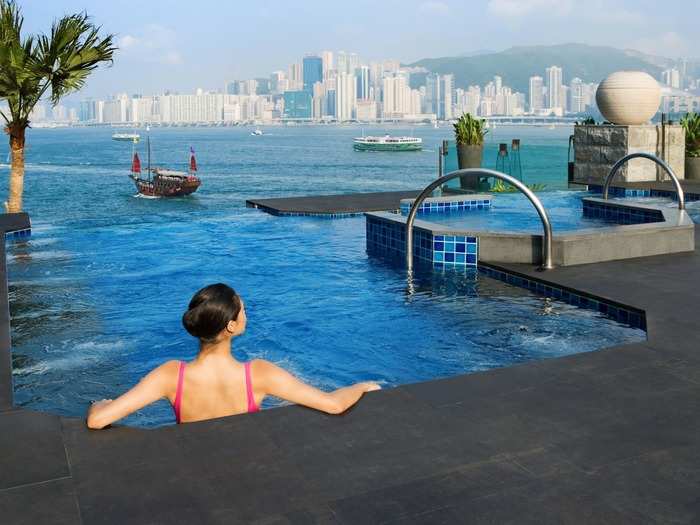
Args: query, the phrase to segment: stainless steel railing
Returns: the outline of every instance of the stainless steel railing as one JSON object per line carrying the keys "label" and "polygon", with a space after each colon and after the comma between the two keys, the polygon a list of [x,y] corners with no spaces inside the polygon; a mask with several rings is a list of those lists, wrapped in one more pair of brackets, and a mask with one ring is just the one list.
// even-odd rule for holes
{"label": "stainless steel railing", "polygon": [[509,175],[493,170],[477,168],[469,168],[452,172],[437,179],[427,186],[416,199],[413,203],[406,222],[406,257],[407,269],[410,275],[413,270],[413,224],[418,210],[425,199],[431,195],[434,190],[450,180],[459,177],[469,175],[480,177],[494,177],[513,185],[529,199],[535,208],[542,222],[544,232],[542,244],[542,269],[553,269],[552,254],[552,229],[550,220],[541,202],[536,195],[519,180]]}
{"label": "stainless steel railing", "polygon": [[673,181],[677,193],[680,211],[685,209],[685,203],[684,192],[676,175],[670,166],[663,160],[651,154],[640,152],[632,153],[625,156],[615,163],[606,177],[603,188],[603,199],[608,199],[609,187],[615,175],[623,165],[633,158],[643,158],[651,160],[663,168]]}

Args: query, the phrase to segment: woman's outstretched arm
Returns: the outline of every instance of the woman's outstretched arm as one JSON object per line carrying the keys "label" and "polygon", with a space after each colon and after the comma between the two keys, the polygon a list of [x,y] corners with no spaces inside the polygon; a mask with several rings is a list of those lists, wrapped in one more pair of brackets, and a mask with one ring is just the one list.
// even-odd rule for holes
{"label": "woman's outstretched arm", "polygon": [[178,361],[170,361],[156,368],[140,380],[138,384],[115,400],[103,400],[95,403],[88,409],[87,418],[87,426],[92,429],[101,429],[120,419],[166,396],[172,387],[172,380],[178,366]]}
{"label": "woman's outstretched arm", "polygon": [[301,381],[285,370],[269,362],[262,360],[254,360],[253,365],[253,385],[257,391],[262,390],[265,395],[269,395],[331,414],[339,414],[344,412],[358,401],[364,393],[381,389],[378,384],[370,382],[359,383],[330,392],[325,392],[307,384]]}

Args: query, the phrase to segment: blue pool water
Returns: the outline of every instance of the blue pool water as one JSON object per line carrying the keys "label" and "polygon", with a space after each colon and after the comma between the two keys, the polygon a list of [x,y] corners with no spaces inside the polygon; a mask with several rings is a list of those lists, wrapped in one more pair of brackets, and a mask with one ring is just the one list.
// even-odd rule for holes
{"label": "blue pool water", "polygon": [[[526,197],[519,193],[494,193],[492,199],[492,203],[489,209],[442,213],[421,214],[419,218],[428,221],[458,228],[481,230],[542,233],[542,223],[534,207]],[[583,217],[581,198],[594,195],[588,192],[578,191],[555,190],[540,192],[538,196],[546,210],[555,234],[588,228],[610,226],[611,222],[600,219]]]}
{"label": "blue pool water", "polygon": [[[302,217],[279,218],[243,206],[250,196],[385,190],[421,187],[433,178],[434,152],[400,155],[354,153],[348,140],[359,130],[354,128],[270,129],[270,136],[252,138],[246,129],[174,129],[153,131],[155,155],[185,160],[190,144],[197,150],[204,187],[190,199],[156,200],[137,198],[127,177],[129,146],[110,141],[111,129],[33,131],[29,138],[26,203],[34,225],[31,239],[8,244],[15,394],[18,405],[80,416],[91,399],[117,396],[150,369],[167,359],[192,359],[197,346],[180,325],[180,317],[192,293],[205,284],[222,280],[234,286],[246,300],[250,328],[235,344],[239,359],[269,358],[320,387],[330,388],[361,380],[375,380],[390,386],[590,350],[645,338],[645,333],[593,313],[476,274],[438,273],[419,276],[414,294],[408,294],[403,270],[365,255],[364,217],[330,220]],[[164,401],[129,418],[128,423],[149,426],[173,422],[172,412]],[[517,133],[545,143],[542,155],[566,152],[566,135],[539,136],[548,130],[524,130]],[[565,155],[562,167],[542,171],[553,187],[565,183]],[[439,142],[441,130],[425,130],[426,143]],[[539,158],[536,145],[530,153]]]}

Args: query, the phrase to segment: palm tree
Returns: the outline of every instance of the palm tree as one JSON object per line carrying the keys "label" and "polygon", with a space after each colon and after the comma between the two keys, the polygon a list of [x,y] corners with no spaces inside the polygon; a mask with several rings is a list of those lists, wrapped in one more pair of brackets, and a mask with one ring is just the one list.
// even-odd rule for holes
{"label": "palm tree", "polygon": [[5,122],[5,131],[9,136],[11,159],[9,198],[5,205],[6,211],[12,213],[21,211],[23,190],[25,133],[30,123],[30,113],[44,95],[49,94],[52,104],[56,105],[62,97],[81,88],[89,75],[100,63],[111,62],[114,50],[113,35],[99,36],[100,27],[93,25],[85,13],[64,16],[53,23],[50,35],[22,36],[23,17],[15,0],[0,0],[0,99],[6,99],[9,109],[9,115],[4,111],[0,111]]}

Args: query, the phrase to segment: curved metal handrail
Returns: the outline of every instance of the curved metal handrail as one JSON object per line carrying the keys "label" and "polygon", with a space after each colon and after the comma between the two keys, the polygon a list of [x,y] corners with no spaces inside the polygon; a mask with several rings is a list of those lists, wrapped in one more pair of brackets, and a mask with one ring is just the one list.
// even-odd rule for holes
{"label": "curved metal handrail", "polygon": [[603,199],[608,199],[609,186],[618,170],[628,161],[635,158],[645,158],[653,161],[664,169],[671,178],[675,186],[678,198],[680,211],[685,209],[685,203],[684,192],[676,175],[670,166],[664,161],[653,155],[642,152],[637,152],[626,155],[614,164],[611,170],[606,177],[603,188]]}
{"label": "curved metal handrail", "polygon": [[423,201],[438,187],[455,178],[467,175],[494,177],[513,185],[529,199],[535,208],[542,222],[544,232],[542,250],[542,269],[553,269],[552,254],[552,227],[548,216],[541,202],[536,195],[519,180],[509,175],[494,170],[477,168],[470,168],[455,171],[436,179],[423,190],[413,203],[406,222],[406,255],[407,269],[410,275],[413,269],[413,224],[418,210]]}

